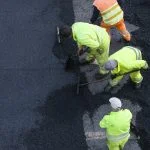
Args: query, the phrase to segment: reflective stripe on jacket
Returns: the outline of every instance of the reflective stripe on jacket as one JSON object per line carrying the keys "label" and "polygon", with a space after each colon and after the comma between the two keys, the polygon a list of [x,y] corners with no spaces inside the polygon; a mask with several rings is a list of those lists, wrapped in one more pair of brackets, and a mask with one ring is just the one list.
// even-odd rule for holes
{"label": "reflective stripe on jacket", "polygon": [[130,46],[126,46],[126,47],[131,49],[135,52],[136,56],[136,60],[141,60],[142,59],[142,55],[140,50],[136,48]]}
{"label": "reflective stripe on jacket", "polygon": [[100,48],[103,44],[104,41],[109,40],[110,40],[108,34],[105,29],[96,25],[91,24],[82,22],[76,22],[78,23],[74,23],[72,26],[73,39],[77,42],[79,48],[81,46],[86,46],[92,49],[96,49]]}
{"label": "reflective stripe on jacket", "polygon": [[113,142],[117,142],[128,137],[130,137],[130,133],[128,132],[126,133],[124,133],[116,136],[112,135],[109,135],[107,132],[106,136],[108,140]]}
{"label": "reflective stripe on jacket", "polygon": [[95,0],[93,4],[93,5],[97,7],[97,8],[101,13],[104,23],[108,24],[109,25],[113,25],[117,23],[121,20],[123,19],[123,12],[117,1],[118,0],[108,0],[110,1],[104,0]]}
{"label": "reflective stripe on jacket", "polygon": [[101,128],[106,128],[106,134],[109,139],[114,140],[115,140],[115,137],[117,141],[118,140],[124,137],[124,138],[130,135],[126,133],[129,133],[130,129],[130,124],[132,117],[132,116],[131,112],[127,109],[124,110],[121,110],[117,112],[112,112],[108,115],[105,115],[102,120],[101,120],[99,124]]}
{"label": "reflective stripe on jacket", "polygon": [[[135,70],[136,71],[140,70],[141,68],[145,66],[146,62],[147,61],[143,60],[142,59],[141,51],[136,48],[128,46],[124,47],[110,56],[109,59],[109,60],[113,60],[113,59],[117,61],[118,63],[117,69],[116,67],[115,69],[111,71],[112,74],[116,74],[117,75],[127,73]],[[136,59],[139,58],[141,59]]]}

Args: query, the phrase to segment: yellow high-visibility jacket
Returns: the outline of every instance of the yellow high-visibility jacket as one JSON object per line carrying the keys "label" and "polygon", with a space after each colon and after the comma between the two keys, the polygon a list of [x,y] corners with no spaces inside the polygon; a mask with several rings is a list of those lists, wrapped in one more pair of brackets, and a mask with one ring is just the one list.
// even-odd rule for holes
{"label": "yellow high-visibility jacket", "polygon": [[118,67],[111,71],[112,75],[113,74],[119,75],[134,71],[134,70],[137,71],[139,70],[147,64],[145,60],[142,60],[141,52],[137,49],[129,46],[126,46],[110,56],[109,59],[110,60],[116,60],[118,63]]}
{"label": "yellow high-visibility jacket", "polygon": [[121,110],[117,112],[112,112],[108,115],[105,115],[102,120],[101,120],[99,124],[101,128],[106,128],[106,131],[107,135],[117,136],[122,134],[129,133],[130,129],[130,125],[132,117],[132,113],[127,109],[123,110]]}
{"label": "yellow high-visibility jacket", "polygon": [[78,46],[78,47],[85,46],[86,46],[92,49],[99,49],[104,46],[103,45],[103,44],[105,40],[110,40],[108,34],[105,29],[100,27],[96,25],[90,24],[89,23],[77,22],[78,23],[74,23],[72,26],[73,39],[77,42]]}

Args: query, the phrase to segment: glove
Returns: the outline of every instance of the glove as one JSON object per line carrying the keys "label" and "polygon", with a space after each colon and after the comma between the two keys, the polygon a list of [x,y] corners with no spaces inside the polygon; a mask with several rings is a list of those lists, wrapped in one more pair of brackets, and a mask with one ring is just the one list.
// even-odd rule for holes
{"label": "glove", "polygon": [[77,50],[78,56],[80,56],[86,52],[89,52],[90,51],[89,47],[82,46],[82,48],[78,48],[78,52]]}
{"label": "glove", "polygon": [[78,52],[78,56],[80,56],[84,53],[83,49],[79,50],[78,50],[77,54]]}
{"label": "glove", "polygon": [[144,66],[141,68],[145,69],[148,69],[149,67],[147,61]]}
{"label": "glove", "polygon": [[104,51],[105,50],[99,49],[97,49],[97,52],[101,55]]}

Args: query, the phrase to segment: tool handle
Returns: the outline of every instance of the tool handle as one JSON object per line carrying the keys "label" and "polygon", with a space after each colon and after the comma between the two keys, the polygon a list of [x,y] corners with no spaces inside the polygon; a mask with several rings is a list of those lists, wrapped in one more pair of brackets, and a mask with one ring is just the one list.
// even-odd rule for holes
{"label": "tool handle", "polygon": [[[119,76],[126,75],[130,73],[132,73],[137,71],[146,70],[144,69],[139,69],[137,70],[133,70],[125,73],[112,75],[112,78],[115,78]],[[148,69],[149,69],[149,68],[148,67]]]}

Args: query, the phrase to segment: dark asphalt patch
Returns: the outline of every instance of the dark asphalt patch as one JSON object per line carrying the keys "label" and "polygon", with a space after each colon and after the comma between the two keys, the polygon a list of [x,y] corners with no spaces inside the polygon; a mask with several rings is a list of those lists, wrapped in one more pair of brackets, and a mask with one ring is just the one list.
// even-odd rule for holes
{"label": "dark asphalt patch", "polygon": [[[72,0],[41,0],[31,1],[23,0],[24,1],[0,0],[1,9],[0,18],[1,34],[0,38],[1,52],[0,59],[1,75],[0,112],[1,116],[0,122],[1,126],[0,135],[0,149],[5,150],[34,150],[61,149],[68,150],[87,149],[84,133],[83,126],[82,116],[85,110],[89,111],[91,115],[100,105],[105,104],[111,95],[104,94],[92,96],[86,87],[82,88],[79,96],[75,96],[76,90],[76,86],[72,87],[64,87],[75,79],[69,76],[73,74],[66,74],[58,61],[51,52],[51,50],[55,41],[55,27],[60,23],[66,23],[70,25],[74,22],[74,17],[72,4]],[[145,109],[144,113],[140,112],[137,120],[141,133],[141,145],[147,150],[144,146],[149,144],[150,126],[149,113],[149,72],[144,74],[144,82],[141,91],[133,91],[129,85],[119,92],[118,96],[122,97],[126,96],[136,102],[139,102],[143,109]],[[66,46],[68,51],[72,50],[72,46],[69,41]],[[147,47],[145,52],[146,56],[150,57],[149,48]],[[49,98],[45,99],[48,93],[53,91],[53,93]],[[138,37],[145,36],[139,33]],[[36,109],[37,105],[42,107]],[[54,55],[58,56],[59,52]],[[57,89],[62,89],[60,90],[54,91]],[[146,31],[142,33],[148,33]],[[139,45],[142,41],[138,43]]]}
{"label": "dark asphalt patch", "polygon": [[[42,123],[40,122],[38,127],[28,131],[28,133],[24,134],[25,139],[24,143],[28,149],[33,149],[31,150],[38,149],[60,149],[60,147],[65,150],[68,149],[86,149],[86,143],[83,128],[82,116],[85,110],[88,110],[92,116],[96,108],[103,104],[107,103],[107,100],[112,96],[117,96],[121,98],[126,98],[130,99],[134,103],[138,103],[143,109],[149,107],[149,98],[148,100],[149,94],[148,95],[150,87],[148,86],[149,81],[148,72],[144,74],[144,79],[142,89],[138,90],[133,89],[132,85],[129,83],[122,88],[117,94],[111,95],[106,93],[94,95],[93,97],[87,89],[87,87],[83,87],[80,92],[80,95],[78,96],[75,95],[75,88],[70,87],[66,87],[62,90],[54,92],[50,97],[45,104],[41,109],[44,109],[40,113],[43,117]],[[143,110],[137,114],[137,121],[136,119],[137,128],[139,129],[141,138],[139,142],[143,149],[148,149],[144,146],[149,144],[149,119],[146,118],[150,117],[144,114],[149,114],[149,109],[145,109],[145,113],[143,113]],[[64,54],[60,57],[60,52],[63,52],[55,45],[54,49],[57,50],[53,53],[59,58],[66,58]],[[66,42],[64,48],[67,52],[67,50],[71,51],[75,49],[71,47],[74,45],[69,42]],[[62,15],[62,19],[65,16],[64,22],[69,24],[72,23],[72,20],[68,21],[67,15]],[[145,44],[141,41],[135,44],[143,47]],[[145,53],[146,57],[149,57],[149,52]],[[68,6],[66,5],[67,8],[68,10]],[[75,143],[72,142],[75,141]]]}
{"label": "dark asphalt patch", "polygon": [[87,88],[84,88],[79,96],[77,95],[76,94],[76,86],[69,86],[59,90],[58,90],[51,94],[50,95],[44,105],[37,108],[36,111],[38,111],[40,116],[43,118],[39,124],[38,122],[37,128],[32,129],[23,135],[21,136],[25,137],[24,141],[24,145],[26,146],[28,150],[47,150],[51,149],[56,150],[60,149],[67,150],[71,150],[69,149],[76,150],[87,150],[87,146],[84,133],[83,124],[83,118],[82,118],[86,110],[87,111],[89,112],[90,116],[92,116],[96,108],[97,108],[101,105],[107,103],[107,99],[111,96],[110,95],[106,95],[104,94],[103,96],[97,95],[95,96],[91,95]]}
{"label": "dark asphalt patch", "polygon": [[76,150],[78,149],[87,150],[83,127],[83,122],[82,117],[86,108],[86,100],[81,96],[77,96],[75,92],[75,87],[70,86],[57,91],[56,91],[52,94],[48,98],[45,104],[37,109],[38,112],[39,110],[39,115],[42,115],[43,119],[42,120],[39,124],[37,128],[35,128],[28,132],[25,136],[25,143],[24,143],[27,147],[28,150],[49,150],[51,149],[56,150],[60,149],[65,150]]}

